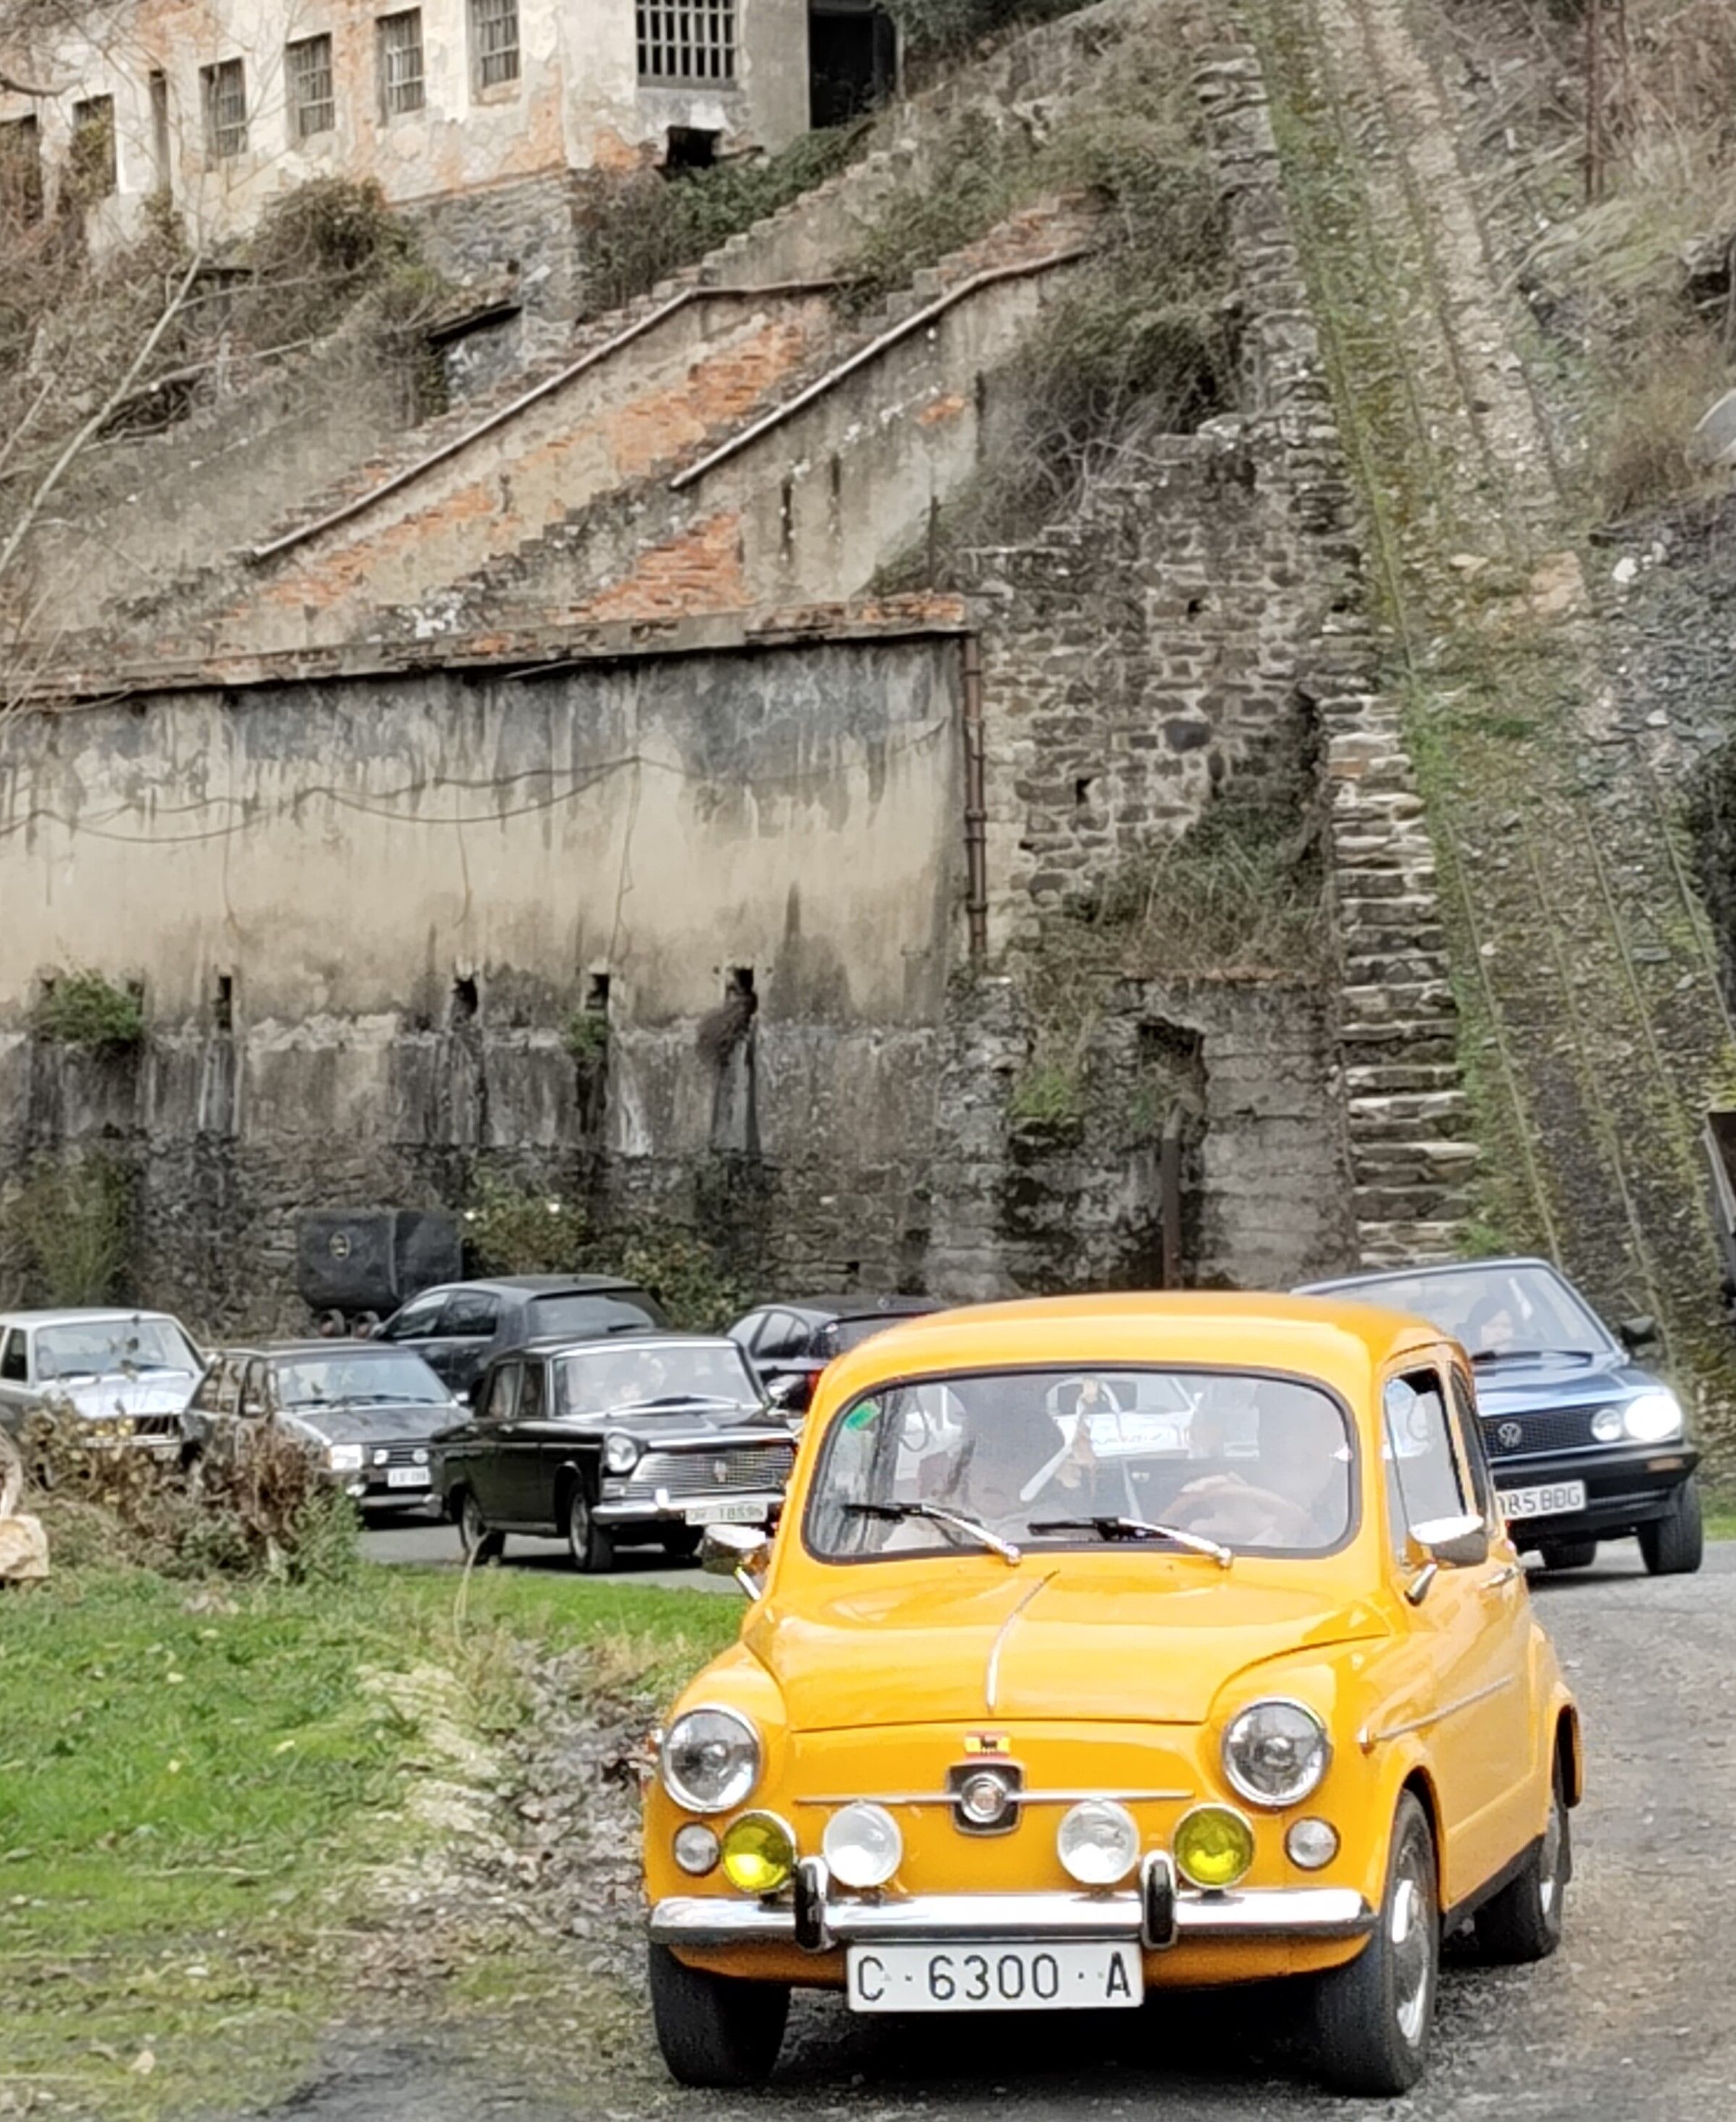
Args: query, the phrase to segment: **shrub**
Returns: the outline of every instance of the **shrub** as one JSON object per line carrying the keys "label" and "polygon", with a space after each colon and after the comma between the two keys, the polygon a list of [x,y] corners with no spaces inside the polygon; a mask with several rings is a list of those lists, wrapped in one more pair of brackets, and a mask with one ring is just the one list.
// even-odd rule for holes
{"label": "shrub", "polygon": [[593,1068],[601,1064],[608,1052],[609,1027],[607,1017],[600,1009],[577,1008],[569,1015],[563,1027],[563,1042],[568,1053],[581,1068]]}
{"label": "shrub", "polygon": [[566,1272],[574,1269],[587,1228],[583,1211],[542,1190],[515,1185],[498,1174],[485,1171],[476,1176],[470,1204],[463,1212],[464,1236],[472,1271],[485,1275]]}
{"label": "shrub", "polygon": [[131,1175],[105,1156],[91,1155],[71,1161],[41,1165],[0,1201],[0,1268],[34,1302],[53,1306],[97,1305],[124,1301],[134,1236],[134,1189]]}
{"label": "shrub", "polygon": [[746,1292],[736,1274],[696,1232],[672,1222],[652,1221],[599,1242],[593,1250],[594,1263],[656,1292],[675,1325],[686,1330],[716,1331],[727,1325],[746,1307]]}
{"label": "shrub", "polygon": [[1056,1129],[1076,1125],[1084,1116],[1084,1087],[1079,1070],[1050,1059],[1032,1061],[1016,1078],[1008,1099],[1008,1118],[1015,1125]]}
{"label": "shrub", "polygon": [[142,1000],[136,989],[118,984],[95,970],[70,970],[58,975],[46,986],[32,1013],[32,1025],[37,1036],[45,1041],[107,1056],[136,1049],[145,1035]]}

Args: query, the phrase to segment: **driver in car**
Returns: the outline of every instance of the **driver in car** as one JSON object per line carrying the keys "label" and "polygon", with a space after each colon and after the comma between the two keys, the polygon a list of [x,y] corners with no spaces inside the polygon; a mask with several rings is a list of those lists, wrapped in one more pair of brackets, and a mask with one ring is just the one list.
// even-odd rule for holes
{"label": "driver in car", "polygon": [[1122,1512],[1129,1507],[1122,1494],[1102,1507],[1095,1500],[1100,1470],[1088,1419],[1079,1419],[1069,1440],[1041,1402],[1041,1381],[1003,1378],[958,1394],[962,1433],[959,1444],[929,1497],[1008,1535],[1022,1534],[1034,1510],[1088,1515],[1099,1507]]}
{"label": "driver in car", "polygon": [[1296,1393],[1263,1381],[1259,1412],[1259,1457],[1250,1479],[1233,1471],[1204,1476],[1180,1489],[1163,1515],[1177,1527],[1239,1545],[1317,1549],[1331,1546],[1341,1537],[1348,1520],[1350,1451],[1339,1414],[1328,1400],[1313,1392]]}

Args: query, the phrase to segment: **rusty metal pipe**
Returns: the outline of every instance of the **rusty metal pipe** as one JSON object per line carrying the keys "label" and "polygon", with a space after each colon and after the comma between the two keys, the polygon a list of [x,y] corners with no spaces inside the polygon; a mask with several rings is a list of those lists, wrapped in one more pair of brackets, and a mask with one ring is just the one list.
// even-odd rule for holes
{"label": "rusty metal pipe", "polygon": [[972,632],[962,641],[963,728],[965,774],[964,839],[966,867],[966,913],[969,956],[973,964],[981,965],[988,956],[985,755],[980,637]]}

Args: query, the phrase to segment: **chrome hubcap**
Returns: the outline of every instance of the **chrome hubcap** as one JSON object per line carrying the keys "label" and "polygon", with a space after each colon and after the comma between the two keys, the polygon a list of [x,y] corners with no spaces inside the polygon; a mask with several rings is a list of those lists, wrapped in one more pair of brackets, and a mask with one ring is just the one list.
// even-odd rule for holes
{"label": "chrome hubcap", "polygon": [[1387,1914],[1387,1932],[1394,1971],[1394,2002],[1398,2027],[1408,2046],[1414,2048],[1420,2045],[1427,2015],[1433,1978],[1432,1923],[1422,1855],[1413,1839],[1401,1853]]}
{"label": "chrome hubcap", "polygon": [[1553,1797],[1543,1840],[1541,1864],[1540,1904],[1546,1921],[1554,1921],[1561,1898],[1564,1826],[1559,1797]]}

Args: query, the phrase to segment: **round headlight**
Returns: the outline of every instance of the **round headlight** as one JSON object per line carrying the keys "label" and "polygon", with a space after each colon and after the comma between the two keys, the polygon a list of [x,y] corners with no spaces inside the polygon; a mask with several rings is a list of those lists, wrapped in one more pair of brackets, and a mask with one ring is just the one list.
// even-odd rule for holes
{"label": "round headlight", "polygon": [[1285,1835],[1285,1849],[1292,1862],[1303,1870],[1318,1870],[1331,1862],[1340,1847],[1340,1837],[1327,1821],[1306,1816],[1292,1822]]}
{"label": "round headlight", "polygon": [[760,1770],[760,1748],[757,1733],[746,1718],[729,1709],[706,1706],[677,1717],[663,1740],[658,1760],[664,1786],[676,1802],[690,1810],[703,1813],[725,1811],[742,1803],[751,1792]]}
{"label": "round headlight", "polygon": [[1297,1803],[1309,1795],[1321,1782],[1330,1760],[1330,1748],[1324,1726],[1313,1712],[1291,1700],[1271,1699],[1255,1703],[1239,1713],[1226,1727],[1221,1747],[1225,1776],[1238,1793],[1254,1804],[1282,1807]]}
{"label": "round headlight", "polygon": [[1603,1443],[1612,1443],[1618,1441],[1626,1434],[1622,1411],[1617,1408],[1605,1408],[1598,1409],[1592,1419],[1591,1429],[1593,1440]]}
{"label": "round headlight", "polygon": [[676,1863],[683,1872],[695,1877],[709,1873],[718,1862],[719,1845],[716,1834],[709,1826],[700,1822],[685,1822],[674,1835],[672,1848]]}
{"label": "round headlight", "polygon": [[822,1836],[822,1852],[831,1875],[844,1886],[861,1891],[884,1885],[895,1874],[902,1856],[901,1833],[893,1816],[884,1808],[873,1803],[857,1802],[843,1808],[828,1821]]}
{"label": "round headlight", "polygon": [[1139,1833],[1134,1818],[1123,1806],[1112,1801],[1093,1799],[1074,1805],[1063,1816],[1057,1834],[1057,1852],[1064,1868],[1081,1885],[1094,1887],[1114,1886],[1128,1875],[1139,1856]]}
{"label": "round headlight", "polygon": [[1172,1844],[1177,1869],[1191,1883],[1205,1891],[1222,1891],[1234,1886],[1251,1867],[1256,1850],[1251,1823],[1228,1807],[1209,1805],[1195,1808],[1178,1822]]}
{"label": "round headlight", "polygon": [[615,1433],[607,1437],[603,1446],[603,1462],[606,1471],[617,1476],[630,1472],[641,1455],[639,1444],[632,1437]]}
{"label": "round headlight", "polygon": [[1684,1424],[1681,1408],[1673,1394],[1659,1391],[1640,1395],[1626,1405],[1622,1416],[1628,1435],[1637,1441],[1649,1443],[1659,1442],[1680,1436]]}
{"label": "round headlight", "polygon": [[783,1821],[771,1813],[756,1812],[742,1816],[730,1824],[721,1840],[722,1866],[727,1879],[740,1891],[761,1895],[776,1892],[792,1876],[797,1858],[793,1832]]}

